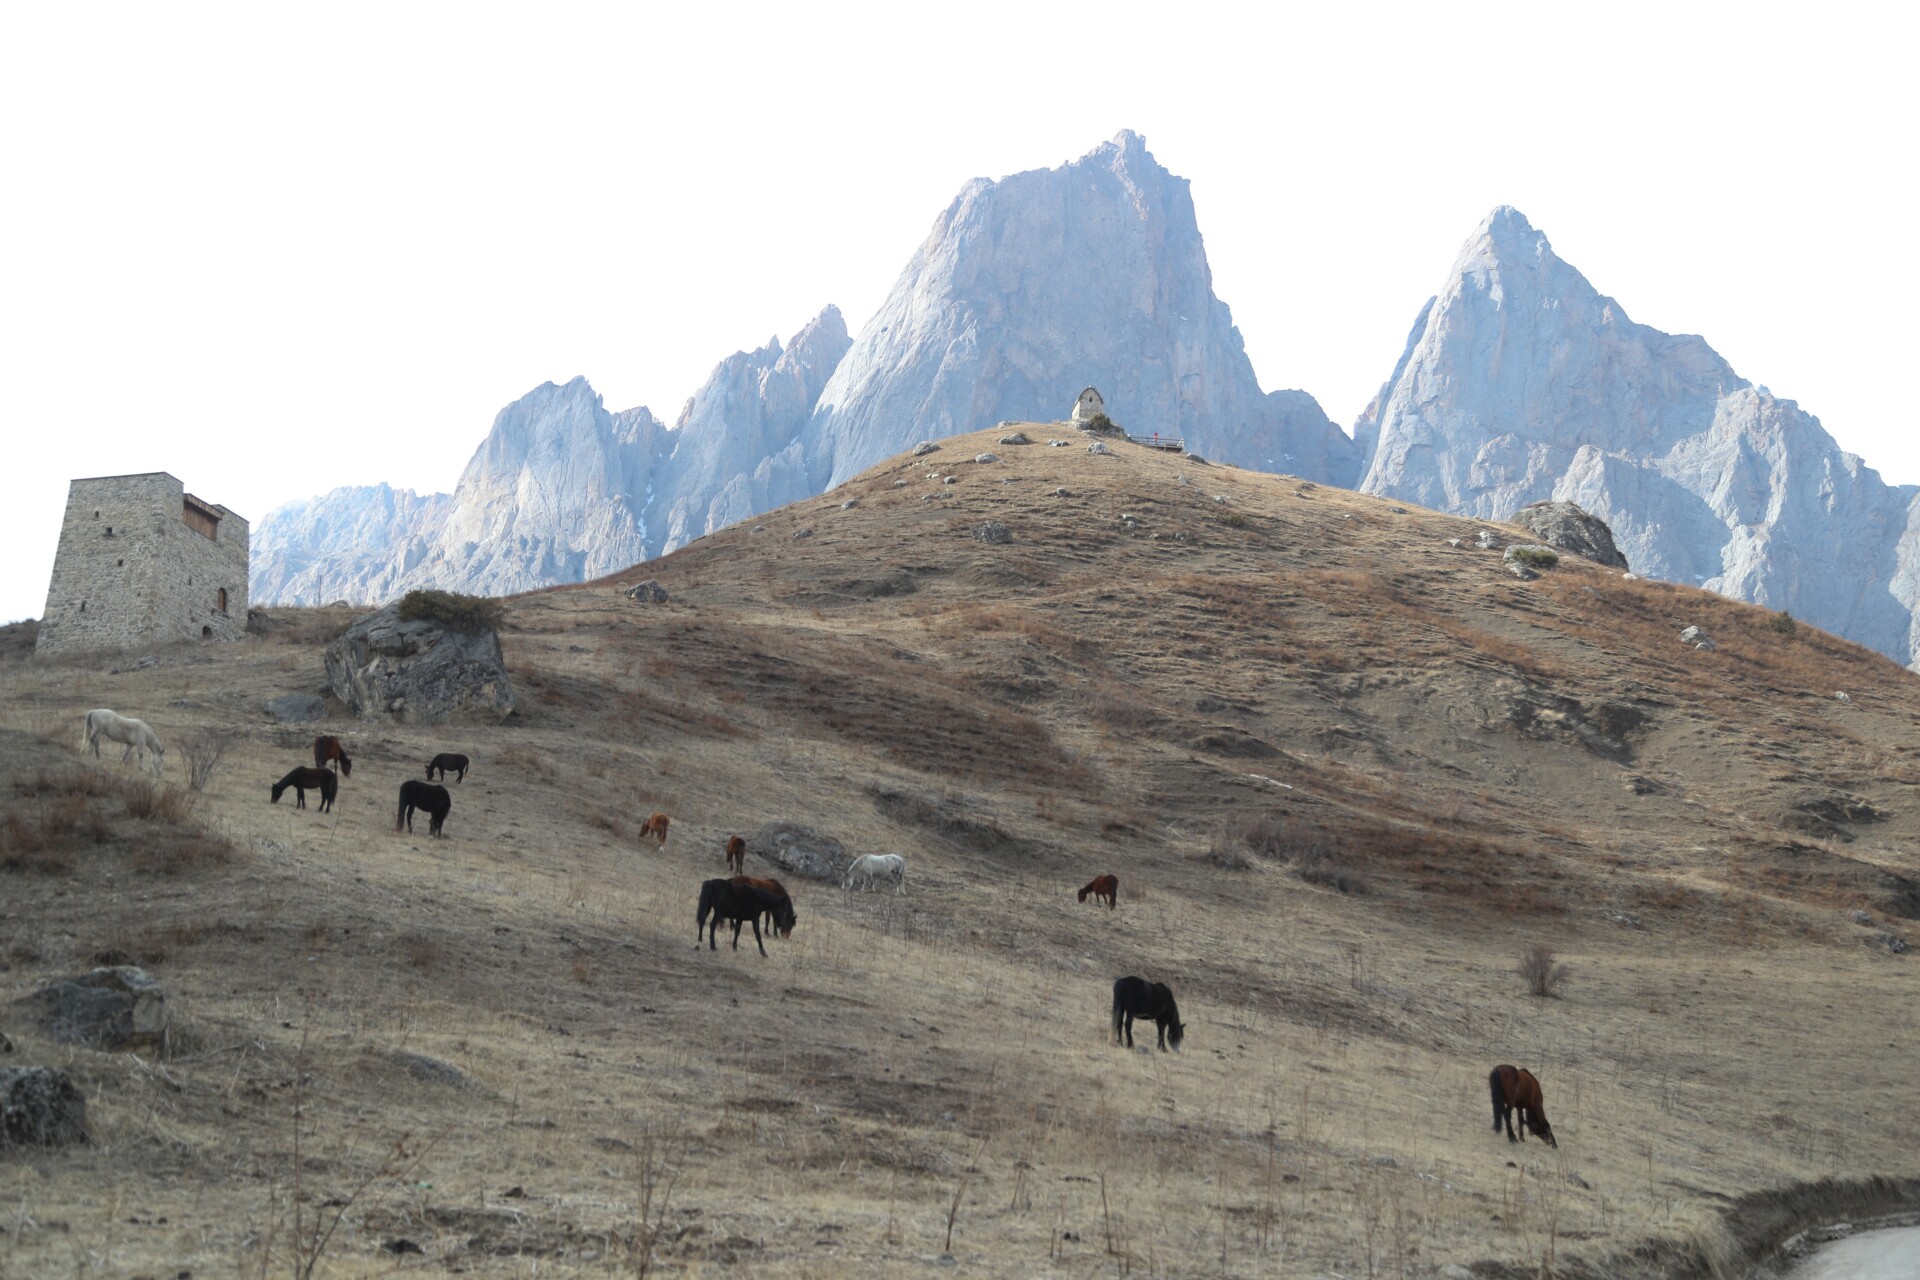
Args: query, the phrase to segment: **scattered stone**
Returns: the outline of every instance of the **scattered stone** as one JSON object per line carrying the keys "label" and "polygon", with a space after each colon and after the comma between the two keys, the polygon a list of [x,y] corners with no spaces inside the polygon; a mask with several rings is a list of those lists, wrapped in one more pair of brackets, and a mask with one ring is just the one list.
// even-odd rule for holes
{"label": "scattered stone", "polygon": [[762,533],[765,529],[765,525],[763,524],[751,526],[750,533],[755,534]]}
{"label": "scattered stone", "polygon": [[408,1254],[423,1255],[425,1250],[417,1243],[405,1238],[398,1238],[381,1243],[381,1247],[384,1251],[397,1255],[404,1255]]}
{"label": "scattered stone", "polygon": [[325,648],[325,663],[333,695],[360,717],[388,715],[406,724],[443,724],[457,714],[481,715],[497,720],[511,713],[515,700],[497,632],[489,626],[461,630],[426,618],[401,619],[399,601],[360,618]]}
{"label": "scattered stone", "polygon": [[909,481],[905,479],[899,479],[893,482],[893,488],[906,487],[909,485]]}
{"label": "scattered stone", "polygon": [[632,1144],[626,1140],[611,1136],[597,1136],[593,1140],[594,1145],[604,1150],[615,1151],[630,1151],[634,1149]]}
{"label": "scattered stone", "polygon": [[988,464],[1000,461],[999,456],[990,452],[986,452],[978,455],[973,459],[976,464]]}
{"label": "scattered stone", "polygon": [[1611,913],[1610,918],[1626,927],[1637,930],[1644,928],[1641,920],[1635,913],[1621,912]]}
{"label": "scattered stone", "polygon": [[1195,453],[1188,453],[1184,455],[1187,461],[1197,465],[1206,466],[1211,465],[1206,458]]}
{"label": "scattered stone", "polygon": [[748,853],[805,878],[839,881],[853,859],[840,842],[809,827],[792,823],[775,822],[766,824],[747,840]]}
{"label": "scattered stone", "polygon": [[1451,547],[1457,549],[1462,546],[1462,540],[1456,537],[1447,539],[1447,544]]}
{"label": "scattered stone", "polygon": [[148,670],[158,665],[158,660],[156,656],[150,654],[143,656],[134,663],[133,670]]}
{"label": "scattered stone", "polygon": [[57,982],[14,1002],[14,1006],[59,1042],[107,1050],[155,1047],[163,1044],[171,1017],[164,992],[144,970],[129,964],[99,967],[82,976]]}
{"label": "scattered stone", "polygon": [[1536,579],[1539,575],[1532,569],[1523,564],[1515,562],[1507,562],[1505,567],[1510,574],[1519,580],[1528,581]]}
{"label": "scattered stone", "polygon": [[1309,481],[1305,481],[1300,484],[1295,492],[1302,493],[1309,492],[1315,490],[1319,487],[1316,483]]}
{"label": "scattered stone", "polygon": [[0,1033],[0,1056],[9,1055],[14,1051],[14,1047],[11,1041],[4,1033]]}
{"label": "scattered stone", "polygon": [[1088,451],[1091,454],[1104,455],[1111,455],[1112,451],[1102,441],[1096,440],[1088,445]]}
{"label": "scattered stone", "polygon": [[1836,691],[1833,698],[1842,703],[1850,703],[1852,698],[1844,691]]}
{"label": "scattered stone", "polygon": [[309,723],[323,719],[326,713],[326,702],[324,698],[308,694],[289,694],[269,700],[266,704],[266,711],[273,720],[283,723]]}
{"label": "scattered stone", "polygon": [[813,528],[804,528],[794,532],[792,536],[793,540],[801,540],[809,538],[815,534]]}
{"label": "scattered stone", "polygon": [[1003,523],[996,521],[986,521],[974,526],[971,531],[971,535],[975,540],[992,545],[1008,543],[1011,537],[1009,530]]}
{"label": "scattered stone", "polygon": [[1176,485],[1186,486],[1191,483],[1184,474],[1176,475]]}
{"label": "scattered stone", "polygon": [[1047,443],[1049,447],[1068,447],[1069,442],[1065,440],[1055,439],[1049,439]]}
{"label": "scattered stone", "polygon": [[1548,500],[1531,504],[1512,516],[1513,522],[1528,528],[1545,544],[1607,566],[1626,570],[1630,567],[1626,558],[1617,548],[1609,526],[1574,503]]}
{"label": "scattered stone", "polygon": [[1591,1184],[1577,1174],[1569,1173],[1568,1180],[1574,1185],[1583,1190],[1591,1190]]}
{"label": "scattered stone", "polygon": [[916,457],[923,456],[939,450],[940,446],[930,441],[921,441],[915,445],[911,451],[911,455]]}
{"label": "scattered stone", "polygon": [[1626,572],[1622,574],[1622,579],[1626,581],[1638,581],[1641,576],[1631,572]]}
{"label": "scattered stone", "polygon": [[623,593],[627,598],[641,603],[656,604],[668,603],[669,595],[667,589],[656,580],[651,579],[630,587]]}
{"label": "scattered stone", "polygon": [[1216,504],[1224,504],[1228,501],[1226,495],[1216,494],[1212,496],[1212,501]]}
{"label": "scattered stone", "polygon": [[1873,917],[1866,911],[1856,909],[1850,913],[1850,917],[1854,923],[1861,925],[1871,925],[1873,922]]}
{"label": "scattered stone", "polygon": [[1481,549],[1485,550],[1500,549],[1503,544],[1492,530],[1482,529],[1477,532],[1476,545]]}
{"label": "scattered stone", "polygon": [[842,502],[840,505],[840,510],[850,510],[859,507],[860,503],[856,497]]}
{"label": "scattered stone", "polygon": [[1389,508],[1390,513],[1395,514],[1409,514],[1406,508],[1397,506],[1393,506]]}
{"label": "scattered stone", "polygon": [[1892,954],[1898,955],[1906,953],[1909,949],[1909,945],[1901,938],[1891,933],[1883,933],[1876,936],[1875,941],[1884,946]]}
{"label": "scattered stone", "polygon": [[1682,631],[1679,636],[1681,642],[1701,650],[1716,650],[1718,645],[1698,626],[1689,626]]}
{"label": "scattered stone", "polygon": [[942,478],[942,485],[953,485],[957,483],[957,477],[952,475],[947,475]]}
{"label": "scattered stone", "polygon": [[1064,487],[1056,487],[1053,491],[1054,496],[1065,497],[1070,496],[1069,490]]}
{"label": "scattered stone", "polygon": [[1635,795],[1645,795],[1658,793],[1662,789],[1659,784],[1643,775],[1634,774],[1627,777],[1623,784],[1628,791]]}
{"label": "scattered stone", "polygon": [[0,1067],[0,1151],[11,1146],[57,1147],[85,1143],[89,1140],[85,1097],[64,1072],[42,1066]]}
{"label": "scattered stone", "polygon": [[407,1052],[398,1052],[393,1055],[395,1063],[417,1080],[458,1088],[467,1086],[468,1078],[464,1072],[449,1063],[424,1055]]}

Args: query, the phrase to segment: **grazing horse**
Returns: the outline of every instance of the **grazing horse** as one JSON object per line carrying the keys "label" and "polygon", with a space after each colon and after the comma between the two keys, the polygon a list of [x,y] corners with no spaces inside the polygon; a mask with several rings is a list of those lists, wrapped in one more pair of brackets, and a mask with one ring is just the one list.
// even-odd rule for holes
{"label": "grazing horse", "polygon": [[338,737],[330,735],[320,735],[314,740],[313,747],[315,768],[325,767],[330,761],[337,761],[341,776],[351,778],[351,761]]}
{"label": "grazing horse", "polygon": [[1084,903],[1091,894],[1098,901],[1104,899],[1112,910],[1117,907],[1117,896],[1118,880],[1115,874],[1102,874],[1078,891],[1078,901]]}
{"label": "grazing horse", "polygon": [[655,839],[658,847],[663,848],[668,833],[669,819],[664,813],[655,812],[644,823],[638,834],[638,838],[643,839],[650,837]]}
{"label": "grazing horse", "polygon": [[465,773],[469,766],[469,759],[465,754],[451,753],[439,753],[429,761],[426,771],[426,778],[431,782],[437,770],[443,782],[449,769],[457,773],[456,782],[463,782]]}
{"label": "grazing horse", "polygon": [[1113,987],[1112,1025],[1115,1043],[1121,1043],[1124,1023],[1124,1042],[1127,1048],[1133,1048],[1132,1028],[1135,1017],[1152,1018],[1158,1027],[1158,1048],[1180,1050],[1184,1036],[1184,1028],[1172,993],[1166,985],[1146,982],[1137,976],[1127,976],[1116,980]]}
{"label": "grazing horse", "polygon": [[403,825],[408,832],[412,832],[412,819],[416,808],[425,811],[430,817],[429,836],[442,836],[444,822],[451,808],[451,797],[445,787],[416,780],[409,780],[401,784],[395,830],[400,831]]}
{"label": "grazing horse", "polygon": [[[742,923],[751,923],[756,944],[762,956],[766,956],[759,923],[760,917],[771,912],[777,914],[779,904],[784,901],[789,915],[792,904],[763,889],[718,878],[702,882],[696,917],[696,949],[703,932],[711,950],[717,950],[717,932],[722,918],[733,921],[733,949],[737,950]],[[713,925],[708,927],[710,917]]]}
{"label": "grazing horse", "polygon": [[[1493,1114],[1493,1129],[1497,1134],[1504,1124],[1510,1142],[1523,1141],[1527,1130],[1557,1149],[1557,1142],[1543,1109],[1543,1094],[1539,1081],[1530,1071],[1503,1064],[1493,1069],[1489,1077]],[[1520,1114],[1523,1127],[1516,1137],[1511,1115],[1517,1110]]]}
{"label": "grazing horse", "polygon": [[776,935],[783,938],[789,937],[797,921],[797,916],[789,894],[778,880],[740,875],[729,878],[729,882],[737,889],[751,888],[770,895],[775,904],[770,910],[770,924]]}
{"label": "grazing horse", "polygon": [[887,877],[895,883],[897,896],[904,888],[905,859],[899,854],[875,855],[869,854],[854,860],[850,866],[843,883],[844,888],[851,889],[856,879],[864,877],[868,891],[873,888],[876,877]]}
{"label": "grazing horse", "polygon": [[276,804],[288,787],[296,788],[297,798],[296,808],[305,809],[305,790],[317,789],[320,796],[319,812],[329,812],[337,795],[338,778],[332,771],[324,768],[302,766],[294,769],[272,786],[270,802]]}
{"label": "grazing horse", "polygon": [[727,865],[730,871],[737,873],[744,873],[744,861],[746,854],[746,843],[743,838],[737,835],[733,835],[729,839],[726,846],[725,856]]}
{"label": "grazing horse", "polygon": [[84,718],[82,740],[79,748],[84,752],[90,748],[96,757],[100,755],[99,742],[102,736],[125,745],[121,763],[125,764],[136,750],[143,751],[143,761],[157,776],[162,772],[164,749],[157,736],[143,721],[123,716],[109,709],[101,708],[87,712]]}

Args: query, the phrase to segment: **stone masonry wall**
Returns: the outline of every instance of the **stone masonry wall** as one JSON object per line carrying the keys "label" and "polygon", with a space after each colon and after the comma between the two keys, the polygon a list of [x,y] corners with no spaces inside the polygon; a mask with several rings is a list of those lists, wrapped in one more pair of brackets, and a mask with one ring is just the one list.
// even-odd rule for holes
{"label": "stone masonry wall", "polygon": [[[186,494],[182,482],[166,472],[72,480],[36,652],[44,654],[122,649],[185,640],[235,640],[244,636],[248,605],[249,523],[218,504],[203,503],[220,517],[213,539],[189,526],[185,517]],[[222,588],[226,591],[224,612],[220,607]]]}

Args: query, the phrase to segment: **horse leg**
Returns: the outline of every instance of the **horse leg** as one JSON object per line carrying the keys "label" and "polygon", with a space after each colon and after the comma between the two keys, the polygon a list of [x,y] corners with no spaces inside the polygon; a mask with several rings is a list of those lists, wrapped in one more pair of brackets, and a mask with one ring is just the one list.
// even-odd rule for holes
{"label": "horse leg", "polygon": [[760,953],[764,958],[767,954],[763,944],[759,921],[760,917],[756,915],[751,919],[752,927],[755,940]]}
{"label": "horse leg", "polygon": [[1130,1049],[1134,1046],[1133,1033],[1134,1014],[1130,1010],[1124,1013],[1125,1046]]}
{"label": "horse leg", "polygon": [[[733,922],[732,939],[732,949],[738,951],[738,942],[743,922],[740,918],[735,918]],[[757,925],[756,927],[756,937],[757,935]]]}

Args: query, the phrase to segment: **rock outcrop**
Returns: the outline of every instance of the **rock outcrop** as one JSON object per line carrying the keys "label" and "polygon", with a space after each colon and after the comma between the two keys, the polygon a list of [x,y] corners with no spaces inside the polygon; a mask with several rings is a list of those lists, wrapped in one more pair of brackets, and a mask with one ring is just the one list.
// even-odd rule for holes
{"label": "rock outcrop", "polygon": [[361,717],[387,716],[409,724],[440,724],[457,717],[473,716],[496,720],[512,713],[514,698],[497,633],[490,628],[473,629],[424,618],[401,618],[401,602],[361,617],[325,648],[325,665],[334,695]]}
{"label": "rock outcrop", "polygon": [[1700,337],[1668,335],[1631,321],[1619,303],[1598,293],[1517,211],[1502,207],[1489,216],[1463,250],[1441,293],[1422,310],[1395,371],[1355,428],[1366,459],[1362,490],[1492,520],[1542,500],[1573,502],[1605,521],[1634,570],[1780,609],[1911,664],[1916,656],[1916,607],[1920,605],[1920,539],[1913,487],[1891,488],[1858,458],[1841,450],[1812,415],[1741,378]]}
{"label": "rock outcrop", "polygon": [[14,1007],[58,1042],[106,1050],[135,1049],[163,1044],[170,1025],[170,1011],[164,991],[143,969],[128,965],[100,967],[80,976],[56,982],[16,1001]]}
{"label": "rock outcrop", "polygon": [[853,859],[840,842],[809,827],[793,823],[775,822],[766,824],[746,840],[748,853],[796,875],[812,879],[840,880]]}
{"label": "rock outcrop", "polygon": [[0,1068],[0,1150],[10,1146],[58,1147],[88,1142],[86,1102],[83,1094],[65,1073],[45,1066],[11,1066]]}
{"label": "rock outcrop", "polygon": [[1544,501],[1531,504],[1513,515],[1512,522],[1526,527],[1547,546],[1574,554],[1607,566],[1626,570],[1631,567],[1625,556],[1620,553],[1607,524],[1572,502]]}

